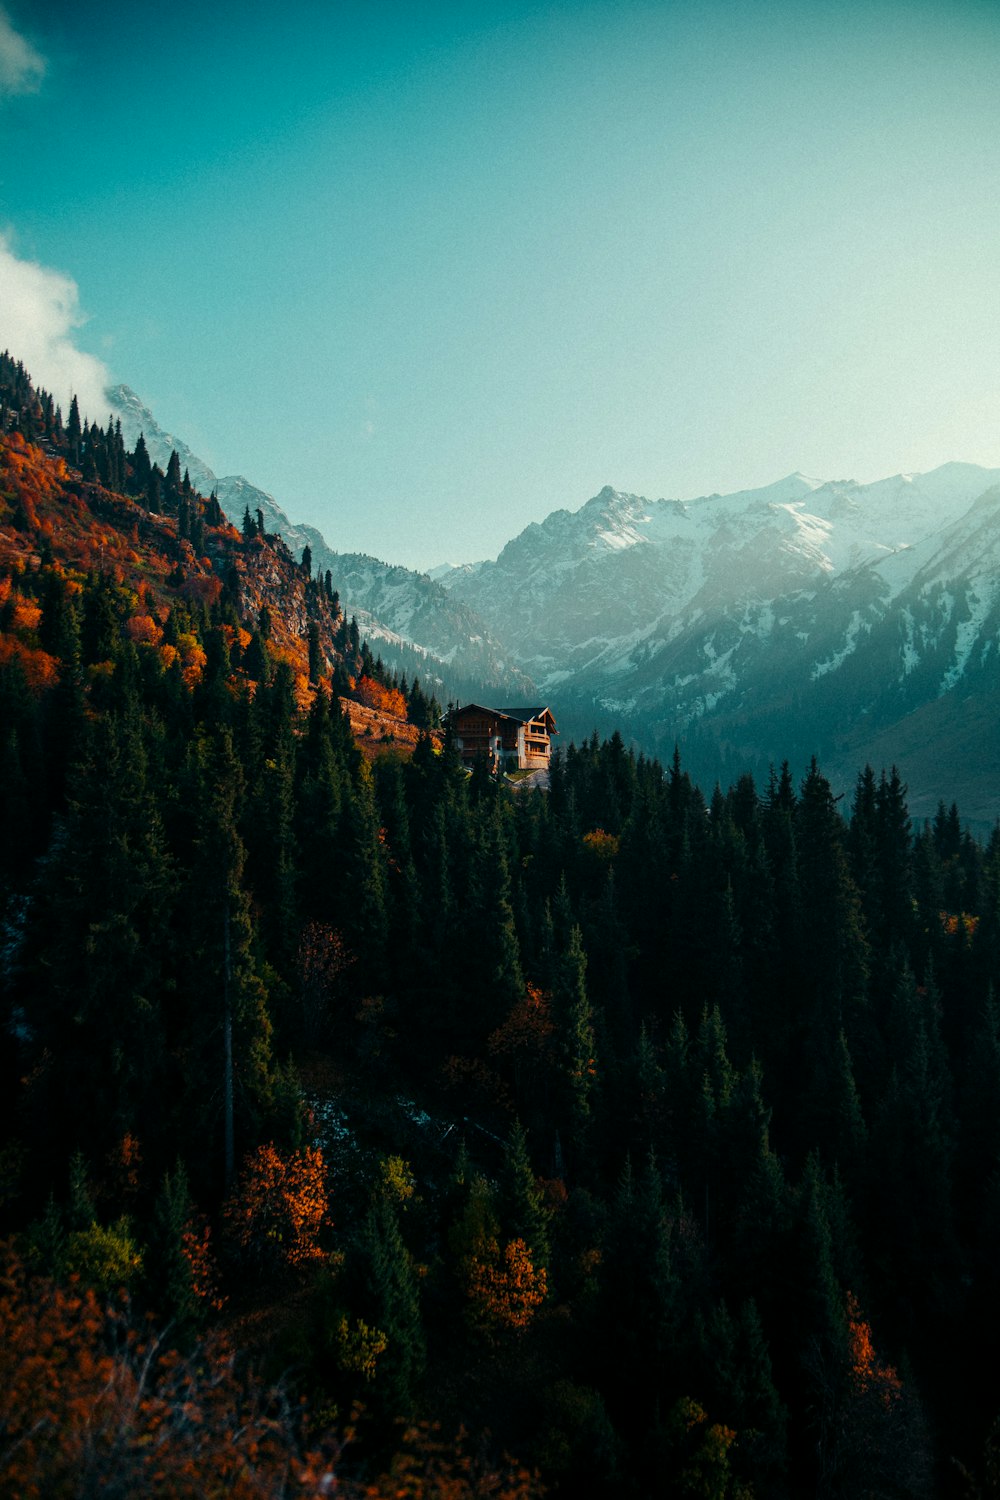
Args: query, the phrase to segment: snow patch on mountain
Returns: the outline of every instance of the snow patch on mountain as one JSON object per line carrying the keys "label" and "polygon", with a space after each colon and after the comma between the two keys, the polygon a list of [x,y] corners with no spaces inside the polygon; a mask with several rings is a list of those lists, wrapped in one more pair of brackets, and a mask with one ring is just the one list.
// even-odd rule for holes
{"label": "snow patch on mountain", "polygon": [[953,663],[944,674],[939,691],[943,693],[954,687],[961,678],[982,632],[991,611],[995,606],[995,597],[982,596],[971,590],[965,599],[970,612],[958,621],[955,642]]}
{"label": "snow patch on mountain", "polygon": [[860,610],[854,610],[846,629],[842,646],[830,656],[814,663],[811,669],[811,679],[815,680],[836,670],[856,649],[864,624]]}

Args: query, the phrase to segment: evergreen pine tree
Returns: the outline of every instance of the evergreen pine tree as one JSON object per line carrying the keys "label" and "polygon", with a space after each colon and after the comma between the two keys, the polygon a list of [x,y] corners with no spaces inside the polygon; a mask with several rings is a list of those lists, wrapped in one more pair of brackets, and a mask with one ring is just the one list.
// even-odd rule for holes
{"label": "evergreen pine tree", "polygon": [[377,1386],[388,1415],[398,1418],[411,1416],[417,1404],[426,1361],[426,1351],[416,1272],[412,1259],[403,1241],[395,1208],[383,1194],[371,1206],[364,1224],[359,1248],[362,1283],[361,1313],[388,1338],[388,1346],[378,1363]]}
{"label": "evergreen pine tree", "polygon": [[535,1269],[548,1266],[550,1257],[547,1213],[531,1167],[527,1139],[519,1120],[515,1121],[507,1141],[507,1148],[500,1179],[497,1207],[504,1240],[519,1239],[524,1241]]}
{"label": "evergreen pine tree", "polygon": [[182,482],[178,453],[173,449],[169,459],[163,486],[164,496],[170,509],[176,509],[181,496]]}
{"label": "evergreen pine tree", "polygon": [[195,1286],[191,1260],[185,1249],[185,1232],[189,1229],[192,1207],[186,1172],[183,1164],[179,1159],[173,1173],[165,1173],[153,1212],[153,1231],[145,1265],[151,1300],[161,1317],[169,1319],[172,1338],[183,1348],[191,1339],[201,1323],[201,1308]]}
{"label": "evergreen pine tree", "polygon": [[140,432],[131,461],[133,473],[133,482],[131,488],[132,494],[143,495],[147,493],[152,467],[144,437]]}
{"label": "evergreen pine tree", "polygon": [[79,464],[81,454],[82,432],[80,413],[76,394],[72,396],[67,427],[67,440],[71,463]]}
{"label": "evergreen pine tree", "polygon": [[573,924],[554,960],[553,991],[553,1007],[560,1067],[557,1095],[557,1122],[564,1141],[572,1150],[579,1169],[592,1117],[595,1087],[597,1078],[596,1046],[592,1013],[586,987],[586,959],[579,927]]}
{"label": "evergreen pine tree", "polygon": [[215,1166],[228,1188],[234,1176],[237,1142],[252,1139],[254,1128],[269,1103],[272,1080],[267,994],[257,970],[249,897],[245,883],[246,850],[239,833],[239,814],[245,788],[227,728],[193,751],[193,802],[196,820],[193,867],[186,890],[188,934],[184,949],[183,986],[187,1046],[192,1062],[178,1101],[185,1139],[199,1141],[198,1166],[210,1175]]}

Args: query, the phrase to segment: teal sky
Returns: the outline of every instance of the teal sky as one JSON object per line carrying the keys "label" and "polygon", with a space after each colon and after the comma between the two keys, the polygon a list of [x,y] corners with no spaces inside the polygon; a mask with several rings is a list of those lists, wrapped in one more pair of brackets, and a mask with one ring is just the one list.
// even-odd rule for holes
{"label": "teal sky", "polygon": [[[1000,466],[1000,7],[970,3],[742,3],[440,4],[344,3],[72,6],[8,0],[0,30],[0,335],[52,386],[74,374],[72,348],[97,357],[222,474],[242,472],[341,550],[364,550],[415,566],[493,555],[512,534],[557,507],[576,508],[606,483],[657,498],[747,487],[793,471],[866,480],[959,459]],[[69,277],[87,321],[72,327]]]}

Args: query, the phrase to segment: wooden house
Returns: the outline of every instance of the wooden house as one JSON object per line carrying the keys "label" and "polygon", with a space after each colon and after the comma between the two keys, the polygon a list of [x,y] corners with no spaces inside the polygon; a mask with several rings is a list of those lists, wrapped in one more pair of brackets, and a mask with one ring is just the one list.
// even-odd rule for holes
{"label": "wooden house", "polygon": [[450,712],[449,720],[463,763],[470,764],[480,756],[485,756],[492,768],[500,770],[527,769],[547,769],[550,761],[551,737],[557,733],[553,714],[547,706],[521,706],[498,709],[471,703]]}

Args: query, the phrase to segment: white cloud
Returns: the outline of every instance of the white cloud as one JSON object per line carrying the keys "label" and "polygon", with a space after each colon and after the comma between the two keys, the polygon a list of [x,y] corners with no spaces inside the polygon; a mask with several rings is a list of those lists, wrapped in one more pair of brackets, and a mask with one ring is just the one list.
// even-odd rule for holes
{"label": "white cloud", "polygon": [[74,347],[73,331],[85,321],[80,311],[77,285],[70,276],[18,258],[11,249],[9,235],[0,234],[0,346],[22,361],[36,385],[49,390],[67,413],[72,394],[78,397],[81,413],[103,423],[107,416],[106,386],[110,383],[108,370],[99,359]]}
{"label": "white cloud", "polygon": [[46,71],[46,61],[28,41],[16,31],[5,11],[0,6],[0,97],[36,93],[40,87]]}

